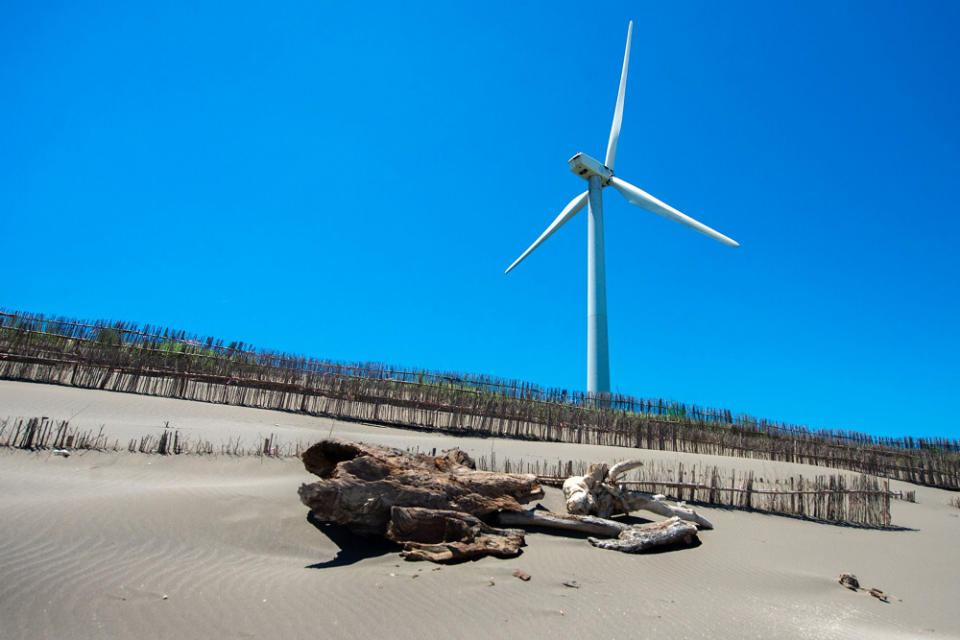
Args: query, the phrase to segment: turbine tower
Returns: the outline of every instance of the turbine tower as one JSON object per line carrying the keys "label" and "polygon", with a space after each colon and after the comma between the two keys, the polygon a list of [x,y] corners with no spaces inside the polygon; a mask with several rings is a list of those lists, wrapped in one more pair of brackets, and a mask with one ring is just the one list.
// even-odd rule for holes
{"label": "turbine tower", "polygon": [[734,240],[687,216],[635,186],[615,176],[613,172],[622,119],[633,24],[631,20],[628,27],[627,39],[616,105],[604,163],[579,152],[568,161],[571,171],[588,181],[588,189],[571,200],[544,232],[504,272],[509,272],[586,205],[588,209],[588,217],[587,384],[588,396],[601,402],[609,398],[610,390],[606,300],[602,198],[602,189],[611,185],[631,203],[649,211],[685,225],[724,244],[734,247],[740,246]]}

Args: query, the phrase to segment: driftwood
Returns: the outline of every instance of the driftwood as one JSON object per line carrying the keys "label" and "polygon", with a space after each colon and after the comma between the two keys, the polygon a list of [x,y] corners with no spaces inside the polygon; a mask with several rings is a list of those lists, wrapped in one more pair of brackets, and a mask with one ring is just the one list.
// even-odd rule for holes
{"label": "driftwood", "polygon": [[347,364],[288,355],[160,327],[140,327],[128,322],[89,322],[0,310],[0,377],[271,409],[407,428],[427,429],[462,435],[495,435],[500,437],[610,445],[797,462],[833,467],[954,490],[960,489],[960,440],[875,437],[859,433],[817,430],[733,415],[728,411],[701,408],[660,400],[613,396],[609,407],[598,407],[582,392],[542,388],[526,382],[448,372],[397,369],[382,363]]}
{"label": "driftwood", "polygon": [[472,459],[458,448],[445,452],[439,457],[410,454],[401,450],[326,439],[312,446],[302,456],[306,469],[321,478],[319,482],[302,485],[299,490],[301,501],[309,507],[317,520],[345,525],[357,534],[383,536],[404,546],[403,556],[413,560],[452,561],[487,555],[505,557],[518,555],[523,542],[523,531],[496,529],[477,518],[500,511],[522,510],[522,504],[544,496],[535,475],[475,471]]}
{"label": "driftwood", "polygon": [[302,485],[299,490],[301,501],[312,510],[316,519],[346,525],[355,532],[368,535],[384,535],[394,506],[460,511],[476,517],[502,510],[522,510],[522,504],[543,496],[543,491],[533,474],[511,474],[477,471],[470,456],[458,449],[446,452],[440,457],[412,454],[396,449],[325,439],[311,447],[301,456],[306,469],[321,478],[320,482]]}
{"label": "driftwood", "polygon": [[497,517],[498,524],[510,526],[531,526],[572,531],[600,536],[616,537],[628,526],[616,521],[592,516],[554,513],[546,510],[528,510],[519,512],[500,512]]}
{"label": "driftwood", "polygon": [[639,553],[654,547],[682,544],[688,545],[692,544],[697,535],[697,527],[693,524],[682,520],[678,517],[673,517],[660,522],[632,526],[623,530],[616,539],[600,539],[589,536],[588,541],[595,547],[631,553]]}
{"label": "driftwood", "polygon": [[559,529],[604,536],[603,539],[591,536],[587,540],[595,547],[633,553],[639,553],[653,547],[680,544],[691,545],[697,535],[697,526],[674,517],[664,521],[637,525],[631,525],[612,520],[586,515],[558,514],[547,511],[530,510],[521,512],[503,512],[498,515],[498,521],[503,525],[532,526]]}
{"label": "driftwood", "polygon": [[637,491],[632,491],[617,485],[617,478],[632,469],[643,465],[640,460],[628,460],[609,467],[604,463],[590,465],[587,475],[581,476],[573,476],[564,481],[563,490],[568,512],[574,515],[592,515],[604,518],[619,514],[628,514],[633,511],[644,510],[668,517],[674,517],[691,522],[704,529],[713,529],[713,524],[682,503],[675,505],[670,505],[663,501],[663,496]]}
{"label": "driftwood", "polygon": [[[544,495],[535,475],[477,471],[470,456],[458,449],[443,452],[439,457],[408,453],[401,450],[334,440],[324,440],[310,447],[301,457],[307,470],[321,478],[318,482],[300,485],[300,500],[311,509],[314,519],[345,525],[357,534],[382,536],[401,545],[406,559],[448,562],[489,555],[508,557],[518,555],[524,543],[524,530],[515,527],[547,527],[590,534],[589,542],[597,547],[636,553],[657,546],[692,542],[697,533],[697,525],[677,518],[676,508],[652,501],[671,510],[667,521],[634,526],[591,514],[557,514],[541,510],[524,510],[522,505]],[[636,492],[622,492],[606,483],[608,477],[616,478],[626,468],[622,463],[608,473],[606,465],[593,465],[590,477],[570,478],[587,487],[582,499],[594,505],[595,513],[607,516],[639,503]]]}
{"label": "driftwood", "polygon": [[402,557],[412,560],[429,560],[435,562],[458,561],[485,555],[501,557],[517,556],[524,541],[524,531],[517,529],[500,529],[489,526],[474,516],[457,511],[394,506],[391,510],[391,520],[386,533],[387,538],[403,545]]}

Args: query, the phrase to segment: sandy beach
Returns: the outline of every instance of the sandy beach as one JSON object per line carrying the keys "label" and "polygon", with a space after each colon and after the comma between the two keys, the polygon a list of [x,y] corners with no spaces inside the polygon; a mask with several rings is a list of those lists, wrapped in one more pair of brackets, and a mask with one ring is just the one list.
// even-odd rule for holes
{"label": "sandy beach", "polygon": [[[884,531],[823,524],[793,518],[697,506],[716,528],[701,533],[699,547],[661,553],[628,555],[593,548],[583,539],[531,532],[522,556],[506,560],[490,558],[449,566],[402,561],[395,548],[359,543],[342,531],[311,525],[296,489],[312,479],[297,459],[84,452],[65,458],[46,452],[0,451],[0,638],[74,638],[485,637],[862,638],[960,637],[960,545],[960,509],[950,506],[951,492],[892,482],[892,489],[917,488],[917,504],[893,501],[892,519],[902,530]],[[399,447],[444,448],[459,446],[474,456],[612,461],[625,458],[702,460],[693,455],[605,447],[442,436],[278,412],[0,380],[0,416],[49,416],[99,430],[120,441],[158,432],[167,422],[189,437],[218,443],[239,437],[251,445],[273,434],[281,441],[310,443],[328,436]],[[709,462],[770,473],[816,473],[810,466],[712,456]],[[857,574],[863,586],[880,588],[892,596],[889,603],[841,588],[836,579],[843,571]],[[561,492],[548,488],[544,505],[562,510]],[[531,574],[529,583],[511,577],[516,568]]]}

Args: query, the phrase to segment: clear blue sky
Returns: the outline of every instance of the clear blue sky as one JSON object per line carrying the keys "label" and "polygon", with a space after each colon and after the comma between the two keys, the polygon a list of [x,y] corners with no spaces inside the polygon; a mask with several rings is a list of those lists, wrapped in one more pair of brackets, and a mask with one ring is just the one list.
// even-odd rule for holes
{"label": "clear blue sky", "polygon": [[4,248],[0,305],[10,309],[155,323],[306,355],[492,374],[572,389],[585,387],[586,215],[581,213],[507,277],[502,272],[585,184],[565,164],[577,150],[602,159],[616,94],[627,22],[636,21],[617,174],[742,243],[733,250],[605,193],[611,376],[615,391],[707,405],[815,427],[846,428],[881,434],[959,436],[960,283],[957,243],[960,227],[960,3],[863,2],[613,2],[589,10],[579,3],[364,3],[254,3],[6,2],[0,22],[0,232]]}

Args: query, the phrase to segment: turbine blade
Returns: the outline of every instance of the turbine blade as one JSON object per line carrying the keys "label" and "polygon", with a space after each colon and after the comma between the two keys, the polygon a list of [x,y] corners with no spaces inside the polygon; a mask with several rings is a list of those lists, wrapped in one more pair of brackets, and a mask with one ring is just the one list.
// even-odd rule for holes
{"label": "turbine blade", "polygon": [[629,21],[627,39],[620,81],[615,111],[605,158],[605,165],[613,171],[617,146],[621,127],[623,111],[625,90],[628,68],[633,22]]}
{"label": "turbine blade", "polygon": [[510,272],[516,266],[558,229],[569,220],[586,205],[588,197],[588,190],[572,199],[551,224],[525,252],[518,258],[505,270],[505,274]]}
{"label": "turbine blade", "polygon": [[685,225],[728,246],[738,247],[739,243],[709,227],[689,217],[633,185],[614,176],[610,180],[609,184],[619,191],[629,201],[633,204],[652,212]]}

